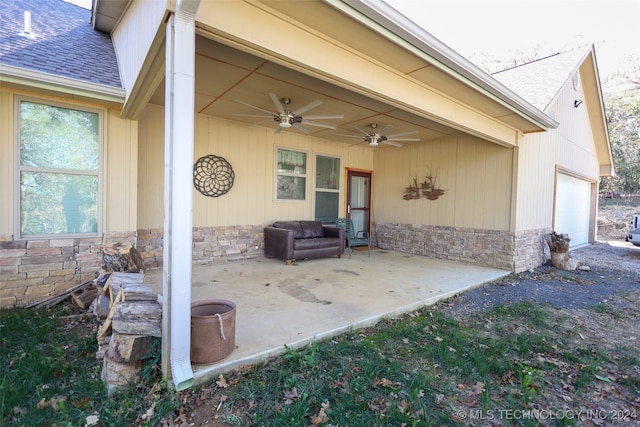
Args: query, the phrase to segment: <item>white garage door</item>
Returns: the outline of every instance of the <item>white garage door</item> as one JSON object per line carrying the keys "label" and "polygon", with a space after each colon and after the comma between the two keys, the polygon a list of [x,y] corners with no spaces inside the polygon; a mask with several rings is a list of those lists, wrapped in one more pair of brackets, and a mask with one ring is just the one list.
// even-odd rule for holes
{"label": "white garage door", "polygon": [[588,243],[589,239],[589,225],[591,198],[591,185],[589,182],[563,174],[558,174],[555,210],[554,230],[558,233],[568,234],[571,239],[570,246],[573,247]]}

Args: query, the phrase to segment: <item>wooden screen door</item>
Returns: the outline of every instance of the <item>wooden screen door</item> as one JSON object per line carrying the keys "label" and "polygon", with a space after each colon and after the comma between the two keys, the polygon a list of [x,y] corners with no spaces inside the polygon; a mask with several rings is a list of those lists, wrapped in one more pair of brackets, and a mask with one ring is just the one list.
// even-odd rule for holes
{"label": "wooden screen door", "polygon": [[351,218],[353,222],[355,231],[369,231],[370,223],[371,184],[371,173],[359,171],[349,170],[347,178],[347,218]]}

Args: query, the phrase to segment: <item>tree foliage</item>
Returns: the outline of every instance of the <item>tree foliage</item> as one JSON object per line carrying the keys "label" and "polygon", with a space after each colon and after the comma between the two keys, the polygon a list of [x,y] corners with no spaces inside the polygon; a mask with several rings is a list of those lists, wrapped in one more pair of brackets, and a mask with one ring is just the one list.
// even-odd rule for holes
{"label": "tree foliage", "polygon": [[602,186],[603,191],[632,194],[640,192],[640,73],[637,73],[637,77],[628,78],[623,90],[604,93],[604,99],[610,140],[616,176],[605,179]]}

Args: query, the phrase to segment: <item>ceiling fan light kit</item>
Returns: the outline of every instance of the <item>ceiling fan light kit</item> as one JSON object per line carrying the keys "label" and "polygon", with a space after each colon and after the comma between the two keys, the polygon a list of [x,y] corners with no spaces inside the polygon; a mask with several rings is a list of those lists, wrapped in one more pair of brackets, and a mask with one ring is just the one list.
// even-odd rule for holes
{"label": "ceiling fan light kit", "polygon": [[[278,127],[275,132],[278,133],[283,129],[294,127],[306,134],[310,134],[312,132],[304,127],[302,123],[306,125],[334,129],[337,127],[333,125],[305,120],[302,114],[322,104],[321,100],[316,100],[304,106],[291,111],[287,108],[291,103],[291,99],[287,97],[279,98],[273,93],[268,93],[276,109],[276,113],[272,111],[240,101],[237,102],[268,114],[267,116],[258,116],[261,117],[271,117],[274,121],[278,123]],[[340,119],[345,117],[340,114],[336,115],[316,115],[308,116],[308,119],[316,120],[331,119]]]}
{"label": "ceiling fan light kit", "polygon": [[371,148],[375,148],[383,144],[398,147],[404,146],[400,142],[410,142],[420,141],[420,138],[399,138],[397,137],[409,135],[418,134],[417,130],[390,135],[385,135],[392,127],[392,125],[387,125],[377,133],[378,123],[371,123],[369,126],[372,131],[365,131],[355,126],[351,126],[362,135],[334,134],[340,136],[359,139],[367,143]]}

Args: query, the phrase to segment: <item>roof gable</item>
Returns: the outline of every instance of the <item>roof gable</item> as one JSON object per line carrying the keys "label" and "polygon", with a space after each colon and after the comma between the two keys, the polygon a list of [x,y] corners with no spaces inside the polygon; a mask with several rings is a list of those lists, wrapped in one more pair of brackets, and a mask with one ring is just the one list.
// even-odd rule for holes
{"label": "roof gable", "polygon": [[[0,8],[3,23],[0,27],[0,64],[111,87],[121,89],[122,85],[115,52],[109,35],[94,30],[91,24],[91,11],[60,0],[2,0]],[[31,12],[32,20],[32,37],[25,37],[24,32],[24,21],[25,11]]]}
{"label": "roof gable", "polygon": [[579,67],[585,58],[591,50],[590,48],[582,48],[553,55],[492,74],[493,77],[544,112],[567,81]]}

